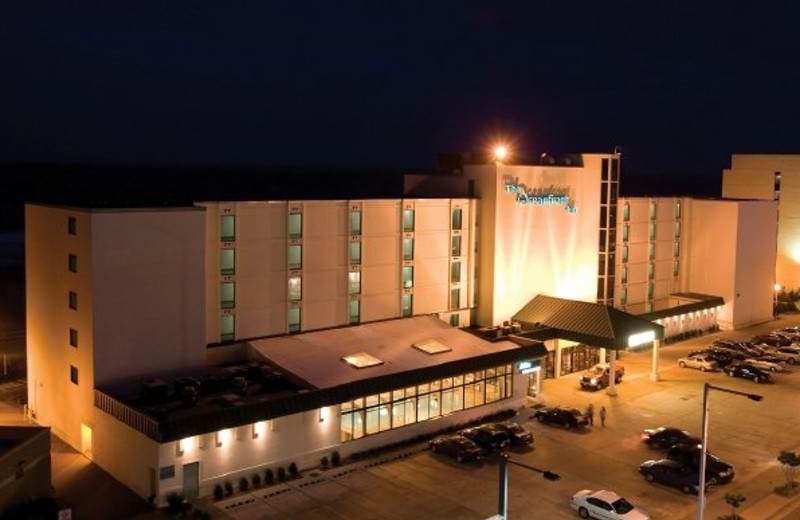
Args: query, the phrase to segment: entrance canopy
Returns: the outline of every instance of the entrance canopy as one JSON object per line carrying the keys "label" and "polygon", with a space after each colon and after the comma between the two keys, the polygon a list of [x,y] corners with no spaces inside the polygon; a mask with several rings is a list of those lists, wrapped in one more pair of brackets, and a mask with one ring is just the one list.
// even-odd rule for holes
{"label": "entrance canopy", "polygon": [[593,303],[538,295],[513,316],[512,320],[520,324],[525,331],[529,331],[526,336],[541,340],[559,338],[614,350],[623,350],[636,345],[662,339],[664,335],[663,326],[612,307]]}

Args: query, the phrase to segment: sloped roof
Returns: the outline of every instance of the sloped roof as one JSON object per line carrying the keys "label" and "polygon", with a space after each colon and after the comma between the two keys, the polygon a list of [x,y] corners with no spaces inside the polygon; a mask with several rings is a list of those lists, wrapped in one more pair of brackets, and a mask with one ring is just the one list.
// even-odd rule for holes
{"label": "sloped roof", "polygon": [[546,328],[551,329],[547,335],[600,347],[620,350],[628,348],[628,338],[634,334],[650,331],[654,332],[656,340],[663,338],[664,330],[662,326],[612,307],[594,303],[564,299],[542,295],[538,295],[513,316],[512,320],[520,323],[524,329]]}

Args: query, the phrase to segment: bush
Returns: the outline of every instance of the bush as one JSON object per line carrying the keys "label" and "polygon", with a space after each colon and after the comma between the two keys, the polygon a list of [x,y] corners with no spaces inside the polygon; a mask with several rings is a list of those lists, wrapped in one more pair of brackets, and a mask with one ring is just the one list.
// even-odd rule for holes
{"label": "bush", "polygon": [[286,471],[283,467],[279,467],[277,471],[277,476],[279,481],[282,482],[286,480],[287,474],[286,476]]}
{"label": "bush", "polygon": [[182,494],[178,493],[171,493],[167,498],[168,510],[172,513],[176,513],[180,512],[184,501]]}
{"label": "bush", "polygon": [[320,461],[320,464],[323,469],[327,469],[329,465],[329,460],[327,456],[323,456]]}
{"label": "bush", "polygon": [[339,466],[341,462],[341,460],[340,455],[338,451],[334,451],[331,456],[331,461],[334,467],[335,466]]}
{"label": "bush", "polygon": [[265,472],[265,484],[269,485],[273,484],[275,480],[275,476],[273,470],[268,468]]}
{"label": "bush", "polygon": [[241,477],[239,481],[239,491],[244,492],[248,491],[249,487],[249,480],[245,477]]}
{"label": "bush", "polygon": [[215,500],[220,500],[225,497],[224,496],[224,491],[222,485],[218,484],[214,487],[213,494],[213,496]]}
{"label": "bush", "polygon": [[252,484],[254,488],[258,488],[261,486],[262,482],[260,474],[254,474],[252,477]]}
{"label": "bush", "polygon": [[228,496],[232,495],[233,491],[233,487],[231,483],[232,482],[227,481],[225,482],[224,483],[224,488],[226,496]]}
{"label": "bush", "polygon": [[289,475],[292,477],[297,477],[299,473],[296,463],[292,462],[289,466]]}

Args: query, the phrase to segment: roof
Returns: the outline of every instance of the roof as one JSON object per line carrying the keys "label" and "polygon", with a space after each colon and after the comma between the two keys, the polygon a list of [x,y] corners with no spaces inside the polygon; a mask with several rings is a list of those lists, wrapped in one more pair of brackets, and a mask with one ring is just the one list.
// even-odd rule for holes
{"label": "roof", "polygon": [[[542,334],[583,343],[594,346],[619,350],[628,348],[629,337],[635,334],[653,331],[655,340],[663,338],[665,328],[648,320],[608,306],[587,302],[564,299],[542,295],[538,295],[513,316],[512,320],[521,323],[524,329],[540,329]],[[546,331],[543,327],[554,330]]]}
{"label": "roof", "polygon": [[684,303],[646,313],[638,314],[640,318],[646,319],[651,321],[677,315],[713,308],[724,305],[724,298],[717,296],[694,293],[675,293],[670,295],[670,301],[677,300]]}

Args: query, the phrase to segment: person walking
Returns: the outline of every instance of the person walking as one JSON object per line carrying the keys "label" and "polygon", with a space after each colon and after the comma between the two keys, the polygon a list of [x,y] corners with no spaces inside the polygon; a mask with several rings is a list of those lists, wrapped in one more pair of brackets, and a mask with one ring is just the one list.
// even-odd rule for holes
{"label": "person walking", "polygon": [[587,407],[585,414],[588,420],[588,423],[590,426],[593,425],[594,409],[593,404],[590,403]]}
{"label": "person walking", "polygon": [[607,414],[606,408],[603,405],[600,410],[599,414],[601,423],[601,425],[604,429],[605,425],[605,422]]}

